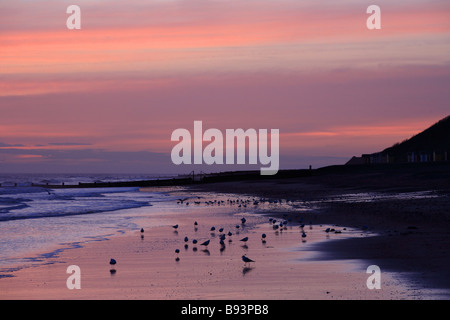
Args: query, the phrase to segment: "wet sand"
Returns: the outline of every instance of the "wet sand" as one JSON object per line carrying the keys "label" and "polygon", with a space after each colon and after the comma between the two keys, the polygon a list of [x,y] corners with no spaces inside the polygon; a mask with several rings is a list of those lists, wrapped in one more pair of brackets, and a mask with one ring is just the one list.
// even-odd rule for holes
{"label": "wet sand", "polygon": [[[392,273],[383,273],[381,290],[368,290],[367,285],[366,262],[352,259],[327,261],[320,259],[314,246],[323,242],[332,242],[336,239],[369,238],[373,236],[371,232],[363,233],[359,230],[343,229],[341,234],[324,233],[326,226],[308,225],[302,230],[298,224],[291,223],[281,230],[274,230],[268,219],[285,210],[268,206],[258,214],[251,213],[255,210],[238,208],[236,204],[219,206],[170,204],[173,208],[171,214],[161,218],[160,226],[154,226],[148,221],[142,219],[143,234],[138,230],[130,230],[123,234],[112,237],[108,240],[88,243],[79,248],[64,250],[37,266],[21,269],[12,273],[13,277],[0,279],[0,299],[112,299],[193,300],[250,300],[349,299],[413,299],[417,297]],[[68,265],[78,265],[81,271],[81,289],[69,290],[65,284],[69,276],[66,272]],[[234,235],[226,237],[224,247],[219,243],[220,227],[224,228],[223,234],[231,231]],[[245,254],[256,262],[244,263],[240,257]],[[198,244],[210,238],[210,243],[207,249]],[[118,262],[114,267],[108,263],[112,257]],[[265,244],[261,239],[262,232],[267,235]],[[301,237],[303,231],[308,235],[305,239]],[[197,246],[192,243],[193,238],[198,240]],[[211,226],[216,226],[215,232],[210,231]],[[248,242],[239,241],[248,236]],[[194,221],[198,221],[197,229],[194,228]],[[243,216],[248,221],[241,223]],[[176,254],[174,249],[179,249],[180,253]],[[179,226],[177,230],[173,228],[175,224]],[[187,235],[189,242],[183,241]]]}
{"label": "wet sand", "polygon": [[415,284],[409,290],[415,299],[450,299],[450,216],[450,165],[404,166],[375,166],[371,167],[327,169],[310,177],[252,182],[219,183],[193,187],[196,191],[204,190],[220,192],[233,192],[270,199],[290,199],[296,203],[305,203],[315,208],[312,212],[304,214],[306,220],[312,219],[314,223],[345,226],[372,231],[376,236],[315,243],[313,248],[320,253],[320,259],[327,261],[354,259],[366,261],[380,266],[381,270],[392,272],[400,276],[404,283]]}
{"label": "wet sand", "polygon": [[[107,240],[88,243],[79,248],[64,250],[46,259],[38,265],[12,272],[10,277],[0,278],[0,299],[113,299],[204,300],[230,299],[237,300],[364,299],[449,299],[449,209],[450,199],[444,175],[439,184],[427,183],[423,185],[414,181],[390,176],[391,183],[385,185],[377,175],[372,173],[372,180],[376,185],[371,185],[367,176],[343,176],[329,175],[318,177],[264,181],[216,183],[186,187],[176,192],[182,197],[191,197],[191,205],[168,203],[161,211],[161,216],[152,215],[141,219],[140,224],[146,231],[142,234],[137,230],[128,230]],[[66,285],[67,276],[66,270],[69,265],[78,265],[81,270],[81,290],[69,290]],[[367,266],[377,264],[381,270],[381,290],[367,289]],[[268,217],[290,221],[284,230],[274,230]],[[224,246],[219,244],[220,226],[234,234],[226,237]],[[240,258],[244,254],[256,261],[246,265]],[[299,218],[305,223],[304,230],[308,237],[302,239]],[[225,200],[222,205],[203,203],[215,199]],[[206,250],[198,244],[208,239],[212,241]],[[342,233],[326,233],[325,228],[334,228]],[[117,264],[113,267],[108,264],[111,258],[117,259]],[[267,233],[266,244],[261,241],[261,233]],[[250,238],[245,246],[239,240],[245,237]],[[180,225],[175,233],[172,226],[176,224]],[[245,225],[240,224],[243,217],[247,219]],[[198,228],[194,230],[194,221],[198,221]],[[215,232],[210,232],[211,225],[216,227]],[[194,238],[198,240],[197,246],[191,242]],[[236,200],[231,204],[227,203],[227,199]],[[158,225],[151,224],[157,218]],[[260,204],[253,205],[255,198]]]}

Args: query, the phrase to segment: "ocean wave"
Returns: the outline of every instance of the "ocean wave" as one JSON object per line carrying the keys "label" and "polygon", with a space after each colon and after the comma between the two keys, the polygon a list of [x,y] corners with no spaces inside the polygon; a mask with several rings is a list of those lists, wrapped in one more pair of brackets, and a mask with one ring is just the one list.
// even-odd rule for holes
{"label": "ocean wave", "polygon": [[140,193],[138,188],[109,188],[87,189],[80,188],[49,190],[41,188],[25,187],[19,187],[15,188],[1,188],[0,193],[0,221],[14,220],[19,219],[31,219],[49,217],[88,214],[149,206],[151,198],[148,194]]}

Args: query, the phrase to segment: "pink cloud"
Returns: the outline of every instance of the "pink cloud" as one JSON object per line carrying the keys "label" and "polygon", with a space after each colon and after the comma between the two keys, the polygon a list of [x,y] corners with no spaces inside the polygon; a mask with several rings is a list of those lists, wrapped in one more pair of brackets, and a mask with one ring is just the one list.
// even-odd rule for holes
{"label": "pink cloud", "polygon": [[[164,153],[170,152],[169,134],[176,128],[192,126],[194,120],[203,120],[206,127],[225,128],[279,128],[285,154],[326,154],[343,155],[374,151],[408,137],[414,129],[420,130],[448,113],[449,50],[448,35],[450,31],[447,2],[414,1],[407,4],[394,4],[390,1],[379,1],[382,8],[382,30],[372,32],[365,28],[366,6],[357,1],[327,1],[323,3],[298,1],[163,1],[159,2],[127,1],[80,1],[83,17],[83,30],[72,32],[65,28],[66,4],[60,1],[5,2],[0,5],[0,136],[5,145],[23,145],[22,152],[41,144],[43,149],[80,151],[85,148],[132,152],[142,150]],[[90,145],[48,145],[53,141],[82,142]]]}

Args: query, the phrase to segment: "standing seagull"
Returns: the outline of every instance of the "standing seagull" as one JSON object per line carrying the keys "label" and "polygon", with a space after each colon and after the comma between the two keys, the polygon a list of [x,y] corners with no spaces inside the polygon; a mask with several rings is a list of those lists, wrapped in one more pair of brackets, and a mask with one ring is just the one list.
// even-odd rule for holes
{"label": "standing seagull", "polygon": [[208,246],[210,242],[210,240],[206,240],[205,242],[201,243],[201,245],[206,246]]}
{"label": "standing seagull", "polygon": [[110,264],[111,266],[110,271],[111,275],[114,275],[116,273],[116,269],[114,267],[116,264],[117,263],[115,259],[111,258],[110,260]]}
{"label": "standing seagull", "polygon": [[265,241],[266,237],[266,235],[264,232],[261,237],[262,243],[266,243],[266,239]]}
{"label": "standing seagull", "polygon": [[248,241],[248,237],[244,237],[244,238],[239,241],[241,241],[246,243]]}
{"label": "standing seagull", "polygon": [[244,255],[243,254],[242,259],[245,264],[253,262],[255,262],[255,261],[249,258]]}

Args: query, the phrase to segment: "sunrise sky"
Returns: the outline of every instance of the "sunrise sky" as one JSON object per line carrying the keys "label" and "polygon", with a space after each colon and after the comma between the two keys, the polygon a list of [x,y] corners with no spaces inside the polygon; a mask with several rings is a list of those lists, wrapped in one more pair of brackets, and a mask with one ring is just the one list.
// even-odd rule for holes
{"label": "sunrise sky", "polygon": [[[189,172],[192,168],[172,166],[170,152],[175,143],[170,141],[172,131],[178,128],[193,130],[193,120],[202,120],[204,128],[280,129],[280,169],[345,163],[351,156],[379,151],[412,136],[450,114],[450,2],[446,0],[377,1],[353,0],[73,0],[1,0],[0,5],[0,172],[33,172],[124,173]],[[68,30],[66,7],[75,3],[81,7],[81,30]],[[368,30],[366,8],[375,3],[381,8],[381,30]],[[227,167],[215,167],[209,171],[225,171]]]}

